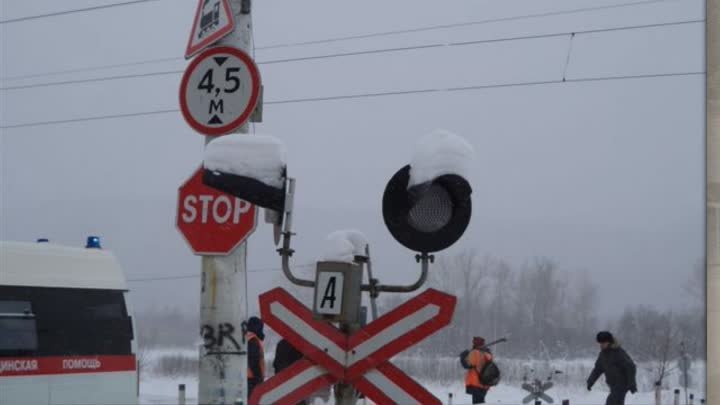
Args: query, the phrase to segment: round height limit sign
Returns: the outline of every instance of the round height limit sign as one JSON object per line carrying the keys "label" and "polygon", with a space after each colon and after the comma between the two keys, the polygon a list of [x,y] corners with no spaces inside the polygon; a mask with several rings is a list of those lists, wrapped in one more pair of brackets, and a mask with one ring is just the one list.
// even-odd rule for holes
{"label": "round height limit sign", "polygon": [[205,135],[217,136],[229,133],[246,123],[258,103],[260,88],[260,75],[257,67],[251,58],[244,52],[235,48],[223,46],[208,49],[196,57],[188,67],[183,76],[180,88],[180,103],[183,116],[192,128]]}

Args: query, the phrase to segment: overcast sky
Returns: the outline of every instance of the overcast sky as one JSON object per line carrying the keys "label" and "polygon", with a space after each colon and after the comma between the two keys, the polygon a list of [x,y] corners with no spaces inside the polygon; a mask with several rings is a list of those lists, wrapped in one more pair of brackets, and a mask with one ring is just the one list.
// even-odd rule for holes
{"label": "overcast sky", "polygon": [[[268,104],[256,132],[274,135],[286,142],[290,175],[297,177],[295,263],[308,263],[321,254],[323,237],[336,229],[357,228],[369,236],[377,275],[382,281],[411,282],[418,272],[411,252],[394,242],[382,223],[381,198],[385,183],[396,170],[409,162],[412,142],[438,127],[464,136],[478,152],[472,172],[474,215],[464,239],[444,254],[472,248],[519,264],[541,255],[554,259],[567,271],[587,271],[601,288],[601,313],[615,317],[627,305],[647,304],[664,308],[682,308],[689,302],[681,287],[704,252],[704,74],[633,79],[588,81],[300,103]],[[704,68],[704,22],[704,2],[695,0],[664,0],[612,8],[318,44],[256,50],[267,101],[352,94],[549,81],[608,77],[702,72]],[[30,241],[43,236],[59,243],[81,246],[86,235],[97,234],[118,257],[129,278],[200,274],[200,264],[174,226],[178,186],[200,165],[204,140],[175,112],[144,116],[0,129],[0,239]],[[196,3],[192,0],[162,0],[154,2],[0,25],[2,87],[109,76],[182,70],[187,63],[182,60]],[[254,1],[255,42],[258,47],[617,4],[622,0],[492,1],[261,1]],[[0,91],[0,126],[178,108],[179,73],[111,81]],[[176,305],[189,312],[199,311],[199,277],[181,280],[130,284],[139,309]],[[253,295],[270,288],[281,274],[269,227],[262,223],[249,242],[249,268],[271,270],[249,273]],[[689,23],[581,34],[539,38],[271,64],[261,62],[312,55],[669,23]],[[2,20],[109,3],[103,0],[1,0]],[[161,58],[177,58],[161,62],[21,79],[11,77],[144,61]]]}

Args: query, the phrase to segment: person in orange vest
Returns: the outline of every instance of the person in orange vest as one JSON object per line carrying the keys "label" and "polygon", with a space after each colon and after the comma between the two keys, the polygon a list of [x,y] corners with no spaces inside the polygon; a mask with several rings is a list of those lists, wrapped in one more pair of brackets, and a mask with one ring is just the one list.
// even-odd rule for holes
{"label": "person in orange vest", "polygon": [[265,336],[263,331],[264,325],[263,321],[259,318],[254,316],[249,318],[247,325],[247,331],[245,337],[247,345],[248,360],[247,381],[248,398],[250,398],[255,387],[264,381],[265,373],[265,363],[263,341]]}
{"label": "person in orange vest", "polygon": [[493,357],[489,350],[485,346],[485,339],[481,337],[473,337],[472,342],[473,349],[468,353],[467,362],[470,367],[467,372],[465,381],[466,389],[466,393],[472,396],[472,404],[478,404],[485,403],[485,397],[490,387],[481,383],[480,373],[483,368],[488,362],[492,361]]}

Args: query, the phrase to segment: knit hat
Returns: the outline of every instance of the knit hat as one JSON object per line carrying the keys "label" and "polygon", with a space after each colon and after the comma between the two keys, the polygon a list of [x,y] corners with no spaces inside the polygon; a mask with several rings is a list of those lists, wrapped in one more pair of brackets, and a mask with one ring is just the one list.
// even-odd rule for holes
{"label": "knit hat", "polygon": [[247,324],[247,330],[254,333],[259,336],[259,335],[263,333],[263,328],[264,324],[262,320],[260,318],[253,316],[248,319]]}
{"label": "knit hat", "polygon": [[598,343],[614,343],[614,338],[612,334],[610,332],[606,331],[602,331],[597,334],[596,339]]}
{"label": "knit hat", "polygon": [[481,347],[485,345],[485,340],[483,337],[479,337],[475,336],[477,337],[473,337],[472,342],[473,347]]}

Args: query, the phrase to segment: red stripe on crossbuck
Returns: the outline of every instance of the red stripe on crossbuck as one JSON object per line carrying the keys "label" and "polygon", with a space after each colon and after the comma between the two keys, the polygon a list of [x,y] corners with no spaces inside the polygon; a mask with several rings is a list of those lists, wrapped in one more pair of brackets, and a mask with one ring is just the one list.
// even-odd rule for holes
{"label": "red stripe on crossbuck", "polygon": [[311,328],[335,344],[343,351],[347,351],[347,338],[341,331],[326,322],[314,319],[311,311],[286,291],[281,288],[276,288],[259,296],[261,317],[269,327],[282,336],[308,358],[321,365],[337,378],[344,378],[344,365],[335,360],[325,352],[325,348],[318,346],[319,342],[311,342],[301,332],[293,329],[273,314],[270,307],[274,303],[278,303],[301,320]]}
{"label": "red stripe on crossbuck", "polygon": [[385,392],[379,387],[372,383],[369,379],[364,376],[360,378],[353,383],[356,388],[376,404],[387,405],[442,405],[442,401],[440,400],[401,370],[388,361],[377,368],[377,371],[385,377],[407,395],[417,402],[411,403],[400,403],[389,394]]}
{"label": "red stripe on crossbuck", "polygon": [[[309,397],[317,391],[335,384],[338,380],[330,374],[326,373],[311,379],[295,389],[286,393],[275,393],[276,390],[287,390],[283,385],[287,384],[289,381],[316,366],[311,360],[303,359],[294,363],[289,367],[256,387],[251,397],[248,401],[249,405],[293,405]],[[272,401],[270,399],[271,394],[275,394],[276,400]]]}
{"label": "red stripe on crossbuck", "polygon": [[[414,405],[400,402],[412,402],[423,405],[441,405],[441,401],[402,371],[389,362],[390,358],[451,323],[457,299],[453,296],[431,288],[396,308],[353,334],[348,336],[327,322],[314,319],[311,311],[281,287],[260,295],[260,310],[265,323],[299,350],[306,357],[257,387],[248,405],[292,405],[308,397],[318,390],[341,381],[352,384],[374,402],[383,405]],[[286,317],[300,323],[293,328],[273,313],[273,304],[280,306]],[[344,364],[329,355],[324,344],[333,345],[333,349],[342,352]],[[324,343],[310,341],[313,331],[329,341]],[[347,357],[359,356],[349,368]],[[302,381],[287,382],[296,377]]]}
{"label": "red stripe on crossbuck", "polygon": [[438,315],[428,320],[389,342],[382,347],[351,366],[346,371],[345,378],[351,381],[356,379],[369,370],[381,364],[397,354],[419,342],[435,332],[450,324],[456,303],[456,297],[433,289],[429,289],[369,324],[359,331],[350,336],[348,344],[350,351],[406,318],[430,305],[435,305],[439,307]]}

